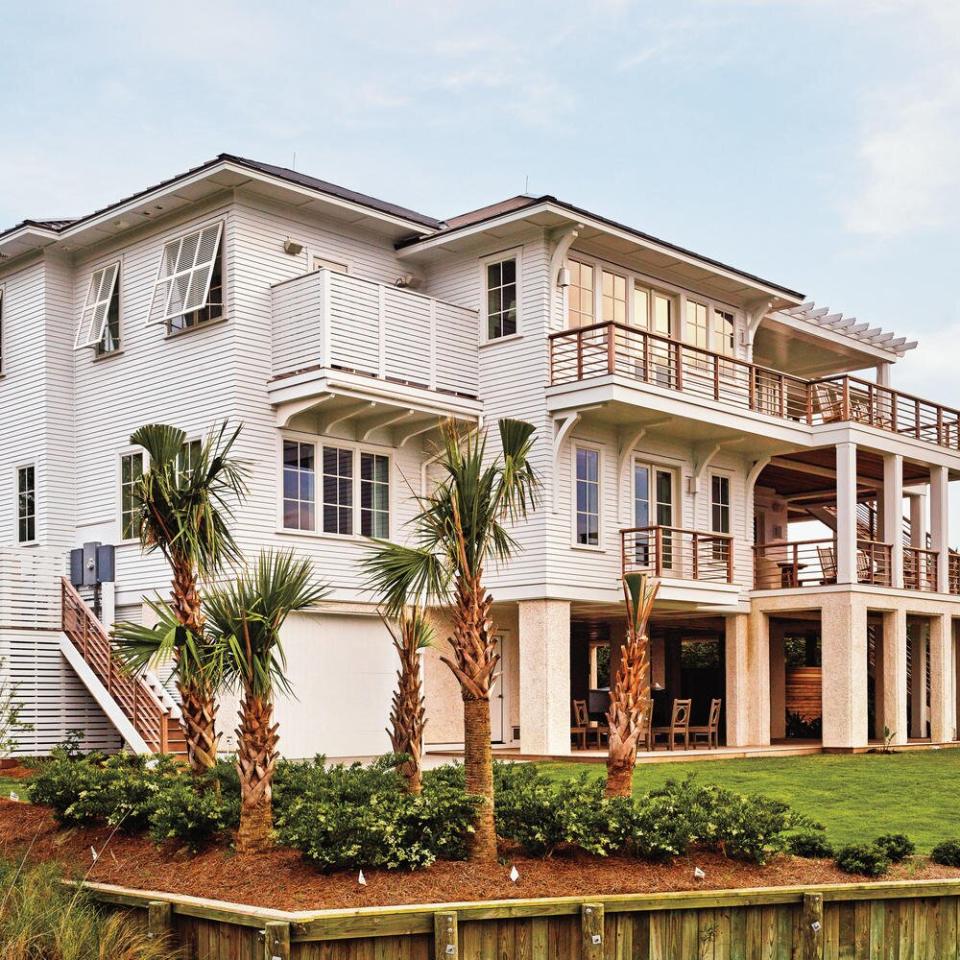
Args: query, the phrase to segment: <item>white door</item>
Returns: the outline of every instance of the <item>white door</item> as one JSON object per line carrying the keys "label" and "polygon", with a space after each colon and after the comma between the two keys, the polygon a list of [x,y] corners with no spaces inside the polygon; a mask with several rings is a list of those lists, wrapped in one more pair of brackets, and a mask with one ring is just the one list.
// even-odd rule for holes
{"label": "white door", "polygon": [[498,635],[495,639],[495,645],[496,652],[500,657],[497,670],[498,675],[490,688],[489,699],[491,730],[491,742],[499,744],[505,742],[504,733],[505,726],[504,715],[503,675],[504,669],[502,636]]}

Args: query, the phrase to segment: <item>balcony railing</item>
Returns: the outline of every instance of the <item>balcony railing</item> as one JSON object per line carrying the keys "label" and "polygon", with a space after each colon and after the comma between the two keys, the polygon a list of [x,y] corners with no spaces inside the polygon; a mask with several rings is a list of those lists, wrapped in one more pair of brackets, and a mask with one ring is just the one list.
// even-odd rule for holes
{"label": "balcony railing", "polygon": [[667,526],[652,525],[648,527],[621,529],[622,572],[647,572],[659,578],[668,578],[726,583],[733,583],[733,545],[731,536],[697,531]]}
{"label": "balcony railing", "polygon": [[[922,548],[903,546],[903,568],[904,588],[927,592],[936,592],[938,588],[938,564],[939,558],[936,551]],[[951,557],[951,568],[952,570],[954,557]]]}
{"label": "balcony railing", "polygon": [[[759,590],[782,589],[837,584],[837,552],[835,539],[823,539],[762,544],[754,547],[754,587]],[[887,586],[891,586],[891,545],[870,540],[857,540],[857,578],[859,583]]]}
{"label": "balcony railing", "polygon": [[550,337],[551,384],[558,385],[616,374],[645,383],[762,414],[811,425],[852,421],[953,449],[960,449],[960,411],[848,375],[808,380],[686,344],[634,327],[611,322],[553,333]]}
{"label": "balcony railing", "polygon": [[466,397],[478,396],[478,312],[406,289],[323,269],[276,285],[272,289],[272,343],[274,376],[284,376],[319,368],[328,368]]}

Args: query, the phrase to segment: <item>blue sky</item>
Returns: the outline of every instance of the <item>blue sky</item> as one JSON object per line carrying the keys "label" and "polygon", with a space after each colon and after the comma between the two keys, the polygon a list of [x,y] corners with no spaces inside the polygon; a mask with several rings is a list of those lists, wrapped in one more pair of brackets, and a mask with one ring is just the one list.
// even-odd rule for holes
{"label": "blue sky", "polygon": [[960,4],[944,0],[681,0],[672,2],[386,3],[267,4],[169,1],[141,4],[107,2],[22,4],[4,9],[0,104],[5,121],[0,160],[0,222],[81,214],[227,150],[296,168],[443,217],[522,191],[548,192],[805,292],[823,304],[920,339],[921,346],[894,375],[899,385],[960,406],[955,345],[960,338],[957,273],[960,246]]}

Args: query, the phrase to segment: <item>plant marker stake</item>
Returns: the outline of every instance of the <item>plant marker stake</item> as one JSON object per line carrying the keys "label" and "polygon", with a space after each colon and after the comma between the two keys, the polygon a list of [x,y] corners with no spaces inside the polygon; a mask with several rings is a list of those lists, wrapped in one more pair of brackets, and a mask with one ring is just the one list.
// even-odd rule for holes
{"label": "plant marker stake", "polygon": [[704,871],[699,867],[695,867],[694,874],[695,879],[701,880],[705,879],[706,875]]}
{"label": "plant marker stake", "polygon": [[520,875],[515,865],[511,867],[510,875],[509,875],[512,882],[516,883],[519,879]]}
{"label": "plant marker stake", "polygon": [[363,886],[367,886],[367,881],[361,868],[359,873],[358,880],[358,885]]}
{"label": "plant marker stake", "polygon": [[94,864],[98,859],[98,853],[95,848],[91,845],[90,849],[92,857]]}
{"label": "plant marker stake", "polygon": [[11,801],[18,802],[20,798],[16,792],[11,790],[9,794],[9,798]]}

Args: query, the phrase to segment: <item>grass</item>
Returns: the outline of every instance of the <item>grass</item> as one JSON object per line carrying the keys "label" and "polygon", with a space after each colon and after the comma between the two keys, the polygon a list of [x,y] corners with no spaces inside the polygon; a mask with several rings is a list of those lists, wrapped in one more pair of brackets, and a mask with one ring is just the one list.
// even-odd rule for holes
{"label": "grass", "polygon": [[0,797],[8,798],[10,791],[14,791],[24,798],[26,785],[23,781],[12,778],[3,777],[0,773]]}
{"label": "grass", "polygon": [[[634,775],[634,793],[641,793],[660,786],[669,779],[681,779],[693,774],[703,782],[713,783],[744,793],[758,793],[783,800],[824,825],[831,841],[837,845],[872,839],[885,833],[905,833],[916,843],[918,852],[927,853],[941,840],[960,836],[960,750],[909,752],[890,755],[816,756],[713,761],[670,764],[640,764]],[[541,769],[557,782],[584,772],[603,777],[605,768],[598,764],[553,763],[541,765]]]}

